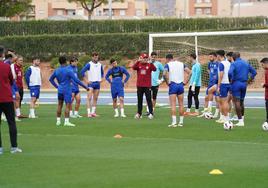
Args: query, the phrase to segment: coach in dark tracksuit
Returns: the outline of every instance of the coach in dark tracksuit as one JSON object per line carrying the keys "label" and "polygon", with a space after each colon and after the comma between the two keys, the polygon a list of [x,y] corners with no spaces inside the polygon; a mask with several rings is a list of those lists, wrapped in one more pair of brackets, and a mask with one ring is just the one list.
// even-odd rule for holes
{"label": "coach in dark tracksuit", "polygon": [[[21,149],[17,148],[17,131],[16,127],[15,116],[13,100],[12,95],[11,86],[13,82],[13,77],[10,66],[9,64],[5,64],[3,61],[5,50],[4,48],[0,46],[0,71],[1,69],[0,79],[0,118],[2,114],[2,111],[6,116],[9,128],[10,139],[11,143],[11,151],[9,152],[13,153],[22,152]],[[1,136],[1,126],[0,128],[0,154],[4,153],[3,152]]]}

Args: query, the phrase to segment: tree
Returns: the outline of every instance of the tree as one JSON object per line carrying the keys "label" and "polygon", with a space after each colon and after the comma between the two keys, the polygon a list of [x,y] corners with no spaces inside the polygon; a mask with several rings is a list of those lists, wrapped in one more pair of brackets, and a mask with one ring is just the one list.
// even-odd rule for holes
{"label": "tree", "polygon": [[0,17],[10,17],[21,14],[26,12],[30,10],[32,0],[0,0]]}
{"label": "tree", "polygon": [[[94,10],[103,4],[107,4],[108,2],[108,0],[68,0],[69,2],[73,2],[80,3],[83,8],[88,12],[88,20],[91,20],[91,17]],[[122,2],[125,0],[112,0],[112,2]]]}

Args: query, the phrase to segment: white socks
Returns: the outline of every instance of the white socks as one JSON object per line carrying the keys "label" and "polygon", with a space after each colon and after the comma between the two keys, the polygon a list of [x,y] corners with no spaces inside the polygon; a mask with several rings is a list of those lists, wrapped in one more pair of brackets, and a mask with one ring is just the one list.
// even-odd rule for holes
{"label": "white socks", "polygon": [[33,118],[35,115],[35,109],[30,109],[30,114]]}
{"label": "white socks", "polygon": [[59,117],[57,117],[57,122],[61,122],[61,118]]}
{"label": "white socks", "polygon": [[74,115],[77,116],[78,115],[78,111],[74,111]]}
{"label": "white socks", "polygon": [[211,108],[213,104],[213,101],[209,101],[208,104],[208,108]]}
{"label": "white socks", "polygon": [[186,112],[190,112],[191,109],[189,108],[187,108]]}
{"label": "white socks", "polygon": [[125,115],[124,110],[124,108],[121,108],[121,115]]}
{"label": "white socks", "polygon": [[91,114],[91,111],[89,107],[87,110],[88,115],[89,114]]}
{"label": "white socks", "polygon": [[180,119],[179,124],[183,124],[184,116],[180,116]]}
{"label": "white socks", "polygon": [[16,115],[17,117],[21,115],[20,108],[16,108]]}
{"label": "white socks", "polygon": [[177,122],[176,116],[172,116],[172,125],[175,125]]}
{"label": "white socks", "polygon": [[68,123],[69,123],[69,118],[65,118],[65,124]]}
{"label": "white socks", "polygon": [[70,111],[69,116],[73,116],[73,111]]}
{"label": "white socks", "polygon": [[92,109],[92,114],[95,114],[96,112],[96,107],[93,106]]}
{"label": "white socks", "polygon": [[115,113],[115,116],[119,116],[119,113],[118,108],[116,108],[114,109]]}

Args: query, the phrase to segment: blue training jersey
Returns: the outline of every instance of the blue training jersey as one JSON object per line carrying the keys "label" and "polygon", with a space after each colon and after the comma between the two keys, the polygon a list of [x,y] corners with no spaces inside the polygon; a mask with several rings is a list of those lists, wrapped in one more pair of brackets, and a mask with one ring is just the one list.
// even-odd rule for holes
{"label": "blue training jersey", "polygon": [[[112,86],[121,86],[121,84],[123,81],[123,76],[125,73],[126,77],[124,81],[125,84],[129,79],[130,77],[130,75],[126,69],[127,68],[125,68],[121,66],[117,66],[119,67],[114,67],[108,70],[107,74],[106,74],[105,78],[108,82],[112,84]],[[111,81],[110,76],[112,76],[112,80]]]}
{"label": "blue training jersey", "polygon": [[[76,78],[78,79],[78,70],[77,66],[69,65],[69,69],[73,72]],[[72,83],[72,89],[78,90],[79,88],[78,84],[76,82],[72,81],[71,85]]]}
{"label": "blue training jersey", "polygon": [[159,61],[155,61],[153,64],[155,65],[156,69],[156,71],[154,71],[150,74],[152,74],[152,86],[157,86],[159,85],[158,81],[159,79],[160,73],[164,71],[164,67]]}
{"label": "blue training jersey", "polygon": [[208,63],[209,77],[209,84],[217,84],[218,82],[218,64],[220,64],[216,61],[214,62],[210,62]]}
{"label": "blue training jersey", "polygon": [[[63,92],[72,90],[72,82],[74,82],[83,87],[86,89],[87,89],[87,86],[80,81],[74,74],[73,71],[68,67],[70,66],[62,66],[60,67],[54,71],[49,80],[54,87],[57,88],[59,93],[63,93]],[[57,79],[58,85],[55,82],[55,78]]]}
{"label": "blue training jersey", "polygon": [[231,63],[231,66],[229,72],[228,71],[229,79],[233,82],[238,81],[243,82],[247,82],[250,76],[251,79],[254,79],[257,74],[256,70],[247,62],[246,61],[241,59],[242,58],[238,58],[234,61],[236,62]]}

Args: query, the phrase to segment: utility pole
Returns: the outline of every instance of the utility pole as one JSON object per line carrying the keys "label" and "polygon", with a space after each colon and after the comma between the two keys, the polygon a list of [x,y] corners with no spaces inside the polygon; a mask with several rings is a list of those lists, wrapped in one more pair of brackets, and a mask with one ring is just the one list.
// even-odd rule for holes
{"label": "utility pole", "polygon": [[108,4],[109,2],[109,19],[112,19],[112,0],[109,0]]}

